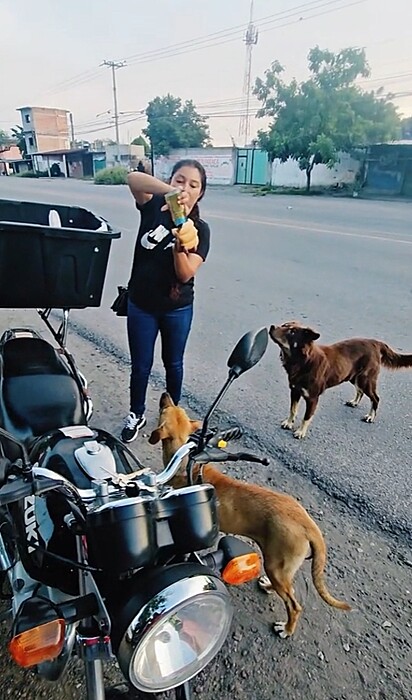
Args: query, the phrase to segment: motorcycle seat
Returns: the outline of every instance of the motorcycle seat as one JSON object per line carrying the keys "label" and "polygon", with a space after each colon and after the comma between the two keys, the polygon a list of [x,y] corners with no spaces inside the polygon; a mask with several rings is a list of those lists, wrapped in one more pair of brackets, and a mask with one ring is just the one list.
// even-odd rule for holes
{"label": "motorcycle seat", "polygon": [[69,367],[59,355],[55,348],[46,341],[40,338],[32,337],[22,337],[18,338],[14,338],[6,342],[3,348],[3,376],[5,379],[13,377],[42,374],[55,375],[70,375]]}
{"label": "motorcycle seat", "polygon": [[85,423],[85,418],[80,390],[67,365],[51,345],[41,338],[17,338],[7,342],[3,349],[3,371],[2,396],[4,409],[13,425],[25,433],[27,429],[35,437],[58,428],[71,425],[81,425]]}

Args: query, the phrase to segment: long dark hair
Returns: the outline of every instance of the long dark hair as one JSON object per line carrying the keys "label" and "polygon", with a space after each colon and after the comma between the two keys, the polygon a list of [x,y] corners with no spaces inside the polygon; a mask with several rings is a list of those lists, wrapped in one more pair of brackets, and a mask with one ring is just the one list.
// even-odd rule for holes
{"label": "long dark hair", "polygon": [[190,167],[194,168],[199,172],[201,183],[201,192],[199,197],[197,201],[189,215],[189,217],[195,222],[200,219],[200,213],[198,203],[203,197],[205,193],[207,185],[207,179],[206,172],[202,164],[197,160],[187,158],[189,159],[182,159],[175,163],[172,170],[170,180],[176,173],[179,170],[183,167]]}

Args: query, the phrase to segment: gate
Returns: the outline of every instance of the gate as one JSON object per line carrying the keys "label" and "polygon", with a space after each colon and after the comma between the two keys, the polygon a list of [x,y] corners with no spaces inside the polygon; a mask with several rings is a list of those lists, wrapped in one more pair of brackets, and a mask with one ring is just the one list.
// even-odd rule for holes
{"label": "gate", "polygon": [[264,185],[268,183],[268,158],[266,152],[256,148],[237,149],[236,179],[234,184]]}

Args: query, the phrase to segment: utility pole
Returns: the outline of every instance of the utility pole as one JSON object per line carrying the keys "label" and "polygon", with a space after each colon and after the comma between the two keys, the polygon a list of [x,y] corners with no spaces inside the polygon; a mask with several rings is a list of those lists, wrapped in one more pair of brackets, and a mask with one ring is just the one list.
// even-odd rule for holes
{"label": "utility pole", "polygon": [[71,144],[71,148],[74,149],[75,147],[75,137],[74,128],[73,115],[70,111],[69,116],[70,130],[71,138],[70,136]]}
{"label": "utility pole", "polygon": [[239,127],[239,135],[243,140],[244,145],[247,146],[249,138],[250,124],[250,100],[251,78],[252,54],[253,46],[257,44],[258,40],[258,31],[253,22],[253,9],[254,1],[251,0],[250,11],[250,17],[248,26],[244,37],[244,41],[246,45],[246,55],[244,79],[243,90],[243,95],[245,103],[245,114],[241,116]]}
{"label": "utility pole", "polygon": [[102,65],[110,67],[112,71],[113,98],[114,104],[115,137],[117,149],[117,155],[116,159],[118,164],[121,162],[120,153],[119,128],[118,117],[117,90],[116,83],[116,70],[125,66],[127,62],[123,61],[108,61],[104,60]]}

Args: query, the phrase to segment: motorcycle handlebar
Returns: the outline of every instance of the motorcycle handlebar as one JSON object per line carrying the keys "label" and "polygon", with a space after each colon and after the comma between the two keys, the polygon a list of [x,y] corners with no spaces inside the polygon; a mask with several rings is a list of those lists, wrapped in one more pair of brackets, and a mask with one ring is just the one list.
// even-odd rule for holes
{"label": "motorcycle handlebar", "polygon": [[22,479],[17,479],[7,483],[0,488],[0,506],[5,506],[29,496],[33,495],[33,481],[25,481]]}
{"label": "motorcycle handlebar", "polygon": [[190,439],[188,442],[178,449],[169,462],[166,467],[163,471],[156,475],[156,481],[157,485],[164,485],[174,477],[177,473],[179,469],[184,458],[189,455],[192,449],[197,446],[197,443]]}
{"label": "motorcycle handlebar", "polygon": [[[192,452],[191,457],[197,464],[204,464],[208,462],[245,461],[259,463],[267,466],[270,460],[246,452],[230,453],[217,446],[220,440],[226,441],[240,437],[242,433],[241,429],[236,426],[224,431],[216,432],[211,438],[203,450],[197,454],[194,448],[198,447],[198,443],[195,439],[191,439],[176,452],[164,470],[156,475],[155,484],[159,486],[166,484],[176,475],[180,468],[183,460]],[[56,489],[64,493],[69,500],[84,510],[84,505],[76,487],[63,477],[55,474],[44,468],[36,467],[28,478],[21,477],[7,483],[0,488],[0,507],[33,495],[40,496],[48,491]]]}
{"label": "motorcycle handlebar", "polygon": [[243,434],[243,430],[238,426],[234,426],[232,427],[218,432],[209,440],[207,444],[214,447],[217,447],[220,441],[228,442],[232,440],[240,438]]}
{"label": "motorcycle handlebar", "polygon": [[269,466],[269,460],[247,452],[230,453],[220,448],[210,447],[212,448],[207,447],[201,452],[194,456],[194,461],[198,464],[205,464],[209,462],[219,462],[234,461],[232,462],[241,461],[247,461],[261,464],[265,466]]}
{"label": "motorcycle handlebar", "polygon": [[63,477],[54,478],[47,469],[39,468],[35,468],[29,478],[19,477],[7,483],[0,488],[0,506],[8,505],[30,496],[39,496],[51,490],[60,490],[71,501],[81,508],[83,512],[84,506],[80,494],[74,485]]}
{"label": "motorcycle handlebar", "polygon": [[178,449],[163,471],[157,475],[156,480],[157,485],[164,485],[174,477],[178,471],[185,457],[190,456],[191,463],[204,464],[208,462],[245,461],[259,463],[265,466],[269,466],[269,460],[247,452],[231,453],[227,452],[223,449],[218,447],[219,441],[228,441],[241,437],[243,433],[242,429],[238,426],[234,426],[225,430],[213,430],[208,433],[206,437],[206,445],[200,451],[196,451],[199,447],[199,439],[201,435],[201,430],[197,431],[190,436],[187,443]]}

